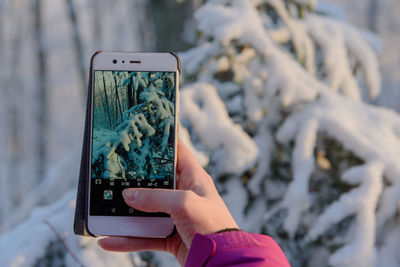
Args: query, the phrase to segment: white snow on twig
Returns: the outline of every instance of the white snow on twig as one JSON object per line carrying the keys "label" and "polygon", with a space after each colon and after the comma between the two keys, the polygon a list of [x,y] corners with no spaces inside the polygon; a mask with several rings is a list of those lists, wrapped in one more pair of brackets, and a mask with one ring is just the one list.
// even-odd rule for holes
{"label": "white snow on twig", "polygon": [[209,158],[205,153],[205,152],[197,150],[194,146],[190,138],[190,136],[189,132],[186,128],[181,125],[180,124],[178,134],[179,136],[185,144],[191,151],[202,166],[206,166],[209,162]]}
{"label": "white snow on twig", "polygon": [[221,158],[224,162],[224,170],[227,172],[240,173],[253,164],[257,157],[258,151],[254,142],[241,127],[240,125],[234,123],[227,113],[225,106],[217,93],[215,87],[204,83],[197,83],[185,86],[182,90],[181,95],[181,113],[182,119],[188,119],[204,145],[213,150],[223,147],[224,152]]}
{"label": "white snow on twig", "polygon": [[333,224],[339,222],[348,216],[354,214],[356,215],[356,227],[352,233],[353,237],[349,244],[342,247],[330,256],[329,263],[333,266],[373,266],[375,258],[374,237],[375,239],[375,210],[382,188],[382,177],[383,165],[379,162],[375,161],[362,166],[353,167],[346,171],[342,176],[342,180],[350,184],[357,185],[361,185],[347,193],[342,194],[340,198],[329,206],[317,220],[315,224],[308,233],[307,239],[314,240],[329,228]]}
{"label": "white snow on twig", "polygon": [[332,89],[336,90],[340,89],[345,95],[356,100],[361,98],[361,90],[358,85],[353,73],[354,64],[351,64],[348,53],[362,69],[364,73],[365,78],[368,89],[369,97],[372,99],[376,98],[380,92],[381,80],[379,70],[378,59],[372,48],[364,40],[363,33],[357,30],[353,27],[340,21],[316,15],[309,15],[305,21],[309,33],[321,49],[324,65],[327,82]]}
{"label": "white snow on twig", "polygon": [[[308,192],[309,179],[314,168],[314,148],[316,140],[318,128],[318,121],[311,119],[298,126],[300,127],[299,132],[296,138],[295,146],[292,157],[292,170],[293,180],[289,185],[282,202],[264,216],[267,219],[275,213],[277,209],[286,208],[288,212],[284,223],[284,227],[288,232],[291,237],[293,237],[297,228],[300,218],[301,212],[308,210],[310,203]],[[282,129],[277,133],[278,140],[288,142],[287,136],[284,136],[284,131]]]}
{"label": "white snow on twig", "polygon": [[[33,266],[38,259],[44,256],[47,248],[51,242],[61,242],[69,249],[65,253],[64,259],[59,259],[69,266],[108,266],[112,267],[125,266],[130,266],[131,262],[129,254],[107,252],[101,249],[97,244],[95,238],[89,237],[79,237],[74,235],[73,230],[73,216],[75,208],[75,198],[76,192],[73,190],[68,192],[58,201],[50,205],[41,207],[34,209],[29,218],[13,230],[5,234],[0,237],[0,249],[1,253],[0,262],[0,266],[11,266],[15,267],[24,266]],[[134,261],[138,263],[138,266],[143,266],[139,256],[132,254]],[[61,236],[62,240],[58,240]]]}
{"label": "white snow on twig", "polygon": [[377,262],[382,266],[389,267],[396,267],[400,266],[400,253],[399,255],[400,247],[400,227],[397,221],[397,225],[392,225],[388,230],[386,234],[384,243],[381,247],[378,252],[378,258]]}

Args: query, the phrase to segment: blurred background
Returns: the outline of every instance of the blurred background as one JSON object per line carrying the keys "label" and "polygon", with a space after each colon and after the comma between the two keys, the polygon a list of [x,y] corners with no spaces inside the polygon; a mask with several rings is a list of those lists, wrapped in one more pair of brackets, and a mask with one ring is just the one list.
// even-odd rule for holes
{"label": "blurred background", "polygon": [[[243,229],[272,235],[282,247],[293,266],[341,266],[348,261],[353,266],[400,266],[400,226],[399,222],[400,176],[395,157],[400,155],[400,16],[400,2],[396,0],[323,0],[210,1],[196,0],[169,1],[155,0],[1,0],[0,8],[0,266],[176,266],[172,257],[161,253],[107,253],[100,250],[90,238],[75,237],[72,232],[73,211],[82,145],[90,57],[97,50],[159,52],[178,51],[183,62],[182,84],[182,136],[214,178],[230,209]],[[202,129],[196,129],[194,112],[184,105],[184,101],[222,103],[221,121],[210,121],[209,132],[221,135],[221,130],[240,125],[239,139],[221,140],[214,144]],[[341,195],[357,201],[359,194],[365,196],[367,204],[346,209],[341,201]],[[367,186],[353,173],[341,175],[355,166],[365,168],[364,178],[369,181]],[[349,128],[330,118],[336,116],[343,118],[353,113],[356,118],[348,120]],[[286,129],[290,123],[297,125],[298,135]],[[295,114],[300,114],[304,120],[293,123]],[[357,231],[371,234],[365,241]],[[343,211],[343,217],[336,218],[331,214]],[[326,108],[327,116],[322,116],[319,108]],[[311,164],[307,171],[297,166]],[[289,198],[297,192],[299,199]],[[185,91],[195,92],[192,98]],[[299,201],[305,205],[290,205]],[[358,258],[369,259],[368,264]]]}

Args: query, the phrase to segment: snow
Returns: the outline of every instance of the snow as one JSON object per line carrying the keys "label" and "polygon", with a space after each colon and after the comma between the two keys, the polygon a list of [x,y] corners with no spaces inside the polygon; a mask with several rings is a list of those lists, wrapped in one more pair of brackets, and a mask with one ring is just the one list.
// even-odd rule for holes
{"label": "snow", "polygon": [[191,141],[190,136],[188,129],[180,125],[178,135],[179,133],[179,138],[183,141],[185,145],[189,148],[201,165],[201,166],[205,166],[208,165],[209,161],[209,158],[206,153],[203,152],[196,149]]}
{"label": "snow", "polygon": [[[292,238],[293,237],[299,223],[301,213],[305,211],[309,208],[310,204],[308,193],[309,180],[314,167],[314,162],[315,160],[313,155],[317,134],[319,122],[315,119],[311,119],[301,124],[295,143],[296,143],[293,153],[292,160],[292,170],[293,180],[288,187],[282,202],[265,215],[265,219],[268,220],[278,209],[287,208],[287,217],[285,220],[284,227]],[[288,142],[287,136],[284,136],[285,129],[281,128],[277,133],[277,137],[280,142]]]}
{"label": "snow", "polygon": [[387,231],[387,236],[384,243],[378,252],[378,258],[377,262],[378,262],[382,265],[380,266],[391,267],[396,267],[400,265],[400,257],[399,253],[400,249],[400,227],[397,225],[391,225],[388,232]]}
{"label": "snow", "polygon": [[375,210],[378,199],[381,193],[383,182],[382,184],[383,165],[379,162],[372,162],[362,166],[357,166],[348,170],[342,175],[342,179],[351,184],[355,185],[360,183],[361,185],[347,193],[342,194],[338,201],[331,204],[317,220],[308,233],[308,239],[314,240],[334,223],[336,223],[348,216],[355,213],[357,228],[356,228],[351,242],[338,250],[330,256],[329,263],[333,266],[374,266],[375,258],[374,238],[375,234]]}
{"label": "snow", "polygon": [[[154,128],[149,124],[143,114],[136,114],[130,121],[130,126],[133,130],[134,138],[136,138],[137,145],[138,147],[142,147],[141,137],[144,135],[140,132],[139,133],[139,128],[145,131],[146,136],[152,136],[155,132]],[[160,118],[163,118],[167,116],[163,115],[167,112],[162,112],[162,116],[164,116]],[[128,146],[131,142],[127,143],[124,143],[124,146]],[[126,142],[127,140],[128,139],[124,138]],[[124,134],[127,131],[123,131]],[[127,152],[130,149],[126,149]]]}
{"label": "snow", "polygon": [[[201,112],[207,112],[206,99],[223,99],[229,113],[246,133],[251,133],[258,149],[258,158],[253,163],[257,167],[253,173],[249,163],[247,168],[251,173],[247,186],[257,204],[264,203],[265,212],[263,225],[267,225],[282,210],[286,210],[282,226],[292,239],[302,227],[306,227],[307,239],[313,240],[324,234],[331,226],[338,223],[347,216],[355,215],[343,245],[328,257],[332,266],[381,266],[375,252],[380,251],[374,233],[384,234],[388,231],[383,227],[395,217],[400,199],[400,170],[396,161],[400,156],[400,116],[392,111],[362,102],[365,88],[370,99],[375,99],[381,92],[381,81],[377,57],[380,48],[375,36],[355,28],[342,21],[309,13],[302,19],[297,17],[279,1],[269,0],[265,1],[210,1],[196,12],[195,17],[203,36],[204,44],[183,54],[196,58],[197,76],[202,82],[201,88],[216,86],[218,94],[202,99],[189,96],[195,108],[189,107],[183,113],[184,118],[190,117],[190,127],[200,139],[195,142],[206,146],[211,159],[220,159],[221,151],[206,143],[211,141],[203,136],[219,136],[218,129],[208,129],[206,134],[203,126],[198,126],[203,121]],[[315,171],[314,152],[318,145],[316,138],[322,134],[342,144],[345,149],[364,161],[362,165],[351,167],[341,177],[346,183],[353,184],[354,188],[326,207],[321,214],[311,213],[310,208],[313,204],[309,190],[310,177]],[[270,157],[276,153],[276,142],[285,147],[294,142],[294,148],[291,154],[292,179],[284,190],[279,183],[269,180]],[[243,211],[243,206],[239,203],[243,193],[238,189],[240,185],[234,177],[244,171],[240,168],[226,183],[226,201],[228,206]],[[272,24],[271,20],[260,15],[256,7],[266,2],[277,11],[282,23]],[[216,73],[232,71],[233,83],[217,81]],[[259,220],[248,216],[235,215],[241,223],[246,222],[258,229]],[[234,116],[242,97],[245,118]],[[267,209],[264,199],[275,199],[275,204]],[[295,52],[289,53],[284,45],[289,42],[293,44]],[[200,47],[210,48],[208,56],[214,57],[206,59]],[[240,144],[231,143],[231,150],[240,149]],[[229,59],[230,68],[217,62],[224,62]],[[360,70],[363,75],[354,75],[354,69]],[[278,192],[269,197],[271,190]],[[191,89],[196,84],[186,85]],[[387,180],[388,184],[383,185],[383,179]],[[195,75],[195,70],[191,69],[191,75]],[[209,121],[214,119],[210,112]],[[272,129],[278,124],[277,132]],[[182,102],[188,102],[184,96]],[[236,194],[238,199],[231,197]]]}
{"label": "snow", "polygon": [[315,7],[317,3],[317,0],[295,0],[293,1],[301,5]]}
{"label": "snow", "polygon": [[[307,70],[311,73],[316,73],[315,64],[314,45],[310,38],[306,33],[307,29],[303,23],[295,19],[290,16],[288,11],[285,6],[284,2],[279,0],[268,0],[264,2],[269,4],[274,8],[287,26],[288,32],[292,39],[292,42],[296,51],[297,55],[299,61],[305,61],[305,65]],[[310,4],[311,1],[297,1],[301,4]],[[314,6],[314,3],[311,5]]]}
{"label": "snow", "polygon": [[332,17],[342,21],[345,21],[347,17],[345,11],[341,8],[334,4],[326,3],[327,2],[318,1],[315,11],[324,15]]}
{"label": "snow", "polygon": [[224,162],[223,166],[223,170],[227,172],[240,173],[253,164],[257,157],[258,151],[254,142],[243,130],[240,125],[234,123],[227,113],[225,106],[217,93],[215,87],[202,83],[197,83],[190,85],[186,85],[181,92],[181,119],[189,121],[203,143],[209,149],[215,150],[222,146],[224,152],[219,159]]}
{"label": "snow", "polygon": [[[33,264],[44,252],[49,241],[54,238],[52,231],[43,221],[45,220],[52,224],[55,224],[61,233],[64,234],[65,229],[60,229],[59,221],[64,221],[70,223],[63,226],[72,226],[72,220],[73,204],[71,204],[73,197],[73,192],[70,192],[61,199],[50,207],[46,208],[36,209],[31,215],[27,221],[20,225],[14,230],[2,236],[0,240],[0,250],[2,251],[1,264],[3,266],[28,266]],[[68,209],[71,214],[63,212]]]}
{"label": "snow", "polygon": [[[165,173],[157,172],[148,173],[146,164],[149,164],[155,168],[154,154],[160,152],[162,157],[171,152],[167,148],[170,135],[170,130],[175,122],[175,110],[174,103],[169,100],[166,96],[173,87],[175,78],[174,74],[139,72],[130,75],[126,72],[117,73],[123,81],[121,89],[130,79],[134,80],[134,85],[138,87],[138,83],[145,86],[139,96],[142,101],[123,111],[121,118],[115,121],[115,125],[113,131],[108,130],[109,125],[105,125],[104,120],[95,120],[93,135],[94,141],[92,163],[95,174],[99,177],[117,179],[123,179],[149,176],[149,178],[163,178]],[[95,118],[104,116],[103,109],[101,105],[102,100],[95,95],[94,108]],[[165,164],[163,171],[172,170],[172,164]],[[155,79],[148,84],[147,74],[149,79]],[[126,153],[121,153],[118,149],[124,149]],[[159,151],[155,152],[153,151],[156,146]],[[136,163],[133,165],[129,163],[130,160]],[[164,79],[170,80],[164,84]],[[100,90],[95,87],[95,93]],[[154,137],[157,131],[158,138]],[[111,72],[105,72],[112,76]]]}
{"label": "snow", "polygon": [[[37,208],[33,211],[29,218],[13,230],[5,234],[0,237],[0,250],[3,254],[0,258],[0,265],[17,267],[22,266],[33,266],[36,261],[45,254],[48,245],[52,242],[61,242],[58,238],[62,238],[63,245],[68,247],[69,252],[65,252],[65,260],[66,266],[78,266],[82,264],[85,266],[108,266],[113,267],[130,265],[131,261],[130,257],[142,267],[143,262],[137,254],[107,252],[98,247],[96,239],[89,237],[76,237],[72,230],[73,220],[73,216],[75,208],[75,190],[67,192],[61,199],[50,205]],[[52,226],[57,231],[57,235],[52,228]]]}
{"label": "snow", "polygon": [[[382,76],[382,88],[384,88],[375,103],[395,110],[400,111],[400,92],[399,88],[400,82],[400,76],[398,75],[400,68],[400,53],[398,47],[400,40],[400,17],[396,15],[400,10],[400,2],[397,0],[385,0],[375,1],[355,0],[351,1],[343,0],[323,0],[326,2],[339,7],[349,13],[346,20],[350,24],[355,25],[360,29],[372,29],[380,39],[377,43],[379,50],[379,57],[380,69]],[[370,31],[366,30],[369,36]],[[377,38],[373,38],[375,43]]]}
{"label": "snow", "polygon": [[81,147],[75,147],[70,153],[64,156],[64,159],[57,164],[52,166],[47,172],[43,180],[38,184],[36,188],[32,188],[29,193],[24,196],[22,203],[19,204],[18,208],[13,210],[7,214],[7,217],[1,217],[4,218],[8,218],[2,224],[2,232],[6,232],[14,227],[19,222],[25,219],[34,208],[36,206],[41,203],[56,201],[61,196],[69,189],[77,184],[78,171],[74,166],[79,166]]}
{"label": "snow", "polygon": [[[42,39],[46,54],[47,78],[48,119],[46,129],[46,168],[48,175],[40,177],[37,174],[38,159],[42,156],[37,153],[38,121],[42,118],[38,111],[38,101],[37,44],[34,38],[34,20],[33,2],[24,0],[19,2],[9,1],[1,1],[0,8],[1,25],[0,34],[1,57],[0,92],[1,99],[0,134],[0,149],[2,153],[0,168],[0,181],[4,182],[0,187],[2,198],[7,200],[0,203],[0,234],[14,227],[28,216],[30,211],[37,205],[51,203],[76,185],[81,151],[87,90],[87,81],[80,82],[80,73],[73,43],[71,22],[68,17],[66,1],[55,1],[47,0],[41,1],[43,26]],[[127,8],[127,0],[117,0],[112,3],[102,2],[98,5],[86,0],[75,0],[80,35],[83,40],[82,44],[84,68],[88,71],[90,57],[96,49],[131,51],[140,49],[140,40],[136,37],[139,33],[139,26],[131,21],[133,9]],[[95,5],[100,6],[101,19],[99,27],[100,33],[94,38],[95,29],[93,11]],[[128,31],[123,31],[123,36],[117,34],[122,25],[131,25]],[[15,108],[15,112],[10,112],[11,107]]]}
{"label": "snow", "polygon": [[241,88],[240,87],[239,85],[233,82],[225,82],[221,83],[216,83],[215,86],[217,88],[218,92],[222,99],[225,99],[239,92]]}
{"label": "snow", "polygon": [[244,212],[247,202],[247,195],[245,189],[242,185],[240,180],[238,176],[234,176],[226,183],[225,187],[228,189],[228,193],[223,195],[223,199],[227,206],[229,210],[239,227],[241,229],[246,223],[250,223],[246,220]]}
{"label": "snow", "polygon": [[347,97],[357,100],[361,98],[360,90],[359,90],[356,79],[353,75],[346,46],[344,46],[345,40],[345,36],[342,31],[337,27],[336,22],[331,23],[326,19],[320,19],[315,16],[310,16],[306,19],[309,26],[309,32],[321,49],[323,54],[323,59],[327,82],[332,89],[336,91],[340,89]]}
{"label": "snow", "polygon": [[[326,22],[334,25],[343,32],[344,37],[344,41],[349,53],[350,53],[350,57],[354,55],[354,60],[359,64],[360,64],[363,72],[368,90],[368,95],[370,99],[374,99],[380,94],[381,80],[377,57],[369,43],[366,43],[362,33],[361,34],[353,27],[347,25],[343,23],[338,22],[327,19]],[[314,21],[314,25],[319,22],[321,21]]]}
{"label": "snow", "polygon": [[179,52],[179,56],[183,65],[185,65],[185,74],[187,75],[194,74],[197,70],[200,64],[204,61],[212,56],[215,51],[217,47],[213,44],[209,43],[204,43],[204,44],[187,51],[180,53]]}
{"label": "snow", "polygon": [[[344,12],[329,5],[311,0],[284,1],[272,0],[212,0],[198,10],[194,16],[201,35],[198,46],[180,54],[184,70],[182,79],[185,83],[181,90],[181,122],[179,134],[202,164],[210,171],[228,206],[241,228],[253,232],[267,231],[277,239],[294,266],[302,266],[305,262],[315,266],[322,266],[328,263],[333,266],[399,266],[400,234],[399,222],[400,202],[400,116],[396,112],[364,103],[366,94],[373,100],[388,91],[386,86],[382,87],[377,54],[382,52],[383,46],[375,34],[352,26],[345,22]],[[93,239],[74,236],[72,232],[73,203],[74,193],[69,191],[60,201],[54,201],[70,189],[78,174],[70,171],[79,165],[79,149],[64,140],[77,141],[64,130],[76,127],[80,122],[68,122],[62,117],[57,123],[56,135],[52,131],[52,156],[62,157],[54,139],[76,149],[65,157],[65,162],[58,165],[48,163],[54,167],[36,187],[19,191],[23,197],[12,209],[13,201],[1,206],[1,215],[13,211],[1,225],[3,234],[0,238],[1,266],[30,266],[45,253],[47,246],[58,238],[44,221],[52,223],[71,250],[85,266],[123,266],[131,264],[131,255],[110,253],[100,250]],[[313,175],[318,175],[318,138],[330,138],[363,162],[346,168],[341,175],[341,182],[351,185],[349,191],[343,192],[319,210],[310,185]],[[102,128],[99,143],[93,147],[104,147],[109,163],[116,169],[121,168],[121,159],[116,156],[114,144],[120,144],[129,153],[133,146],[148,146],[142,137],[155,129],[132,111],[123,115],[126,121],[116,136]],[[147,89],[146,78],[134,77],[135,87],[146,87],[145,98],[154,99],[162,118],[173,111],[169,105],[156,97],[160,81]],[[115,32],[110,22],[110,17],[121,11],[128,17],[130,12],[120,4],[105,17],[102,30],[108,38],[105,47],[112,47],[113,40],[120,40],[121,30]],[[349,227],[329,241],[329,233],[350,216]],[[175,260],[165,254],[155,254],[154,261],[169,267]],[[0,172],[2,185],[8,184],[6,178],[11,169],[9,163],[2,163]],[[398,47],[394,45],[384,57],[385,61],[396,61]],[[69,86],[59,86],[65,78],[59,75],[49,83],[68,92]],[[289,180],[275,180],[276,169],[288,172]],[[58,107],[63,116],[70,116],[65,105],[71,107],[72,98]],[[65,260],[67,266],[76,266],[77,262],[66,251]],[[383,76],[398,76],[395,68],[386,69]],[[10,150],[10,132],[6,132],[7,136],[0,140]],[[12,230],[31,209],[33,214],[24,222]],[[22,131],[30,128],[29,117],[24,118]],[[137,265],[145,265],[136,254],[131,254]],[[304,17],[299,17],[296,3],[303,7]],[[63,74],[67,65],[62,66],[51,70]],[[54,204],[34,209],[37,204],[50,202]],[[273,9],[271,13],[263,12],[264,4]],[[164,131],[168,133],[170,120],[165,120]],[[128,50],[130,42],[118,42]],[[1,192],[7,192],[11,186],[1,186]],[[230,78],[221,80],[217,76],[222,73]],[[24,59],[29,58],[30,52],[24,49]],[[85,6],[81,18],[88,18]],[[32,97],[31,93],[24,91],[25,98]],[[281,232],[288,232],[288,238],[282,237]],[[396,83],[397,78],[383,83]],[[339,246],[337,250],[332,251],[331,245]],[[393,33],[390,40],[398,40]]]}
{"label": "snow", "polygon": [[235,113],[240,113],[243,109],[243,98],[239,96],[236,96],[231,99],[232,100],[226,101],[226,106],[227,110],[230,114]]}
{"label": "snow", "polygon": [[[391,190],[392,194],[388,195],[385,191],[382,200],[378,210],[377,217],[380,226],[396,212],[397,204],[400,199],[399,186],[400,168],[396,162],[400,152],[400,139],[395,129],[400,123],[400,118],[394,112],[380,108],[373,107],[362,103],[354,102],[339,95],[334,94],[329,91],[320,94],[320,100],[306,108],[301,112],[295,114],[286,119],[278,132],[278,139],[286,141],[291,139],[299,130],[298,137],[302,132],[297,128],[313,119],[319,122],[319,131],[325,132],[330,136],[341,142],[345,147],[368,162],[378,159],[384,164],[384,174],[393,185],[384,190]],[[307,197],[307,193],[296,187],[296,191],[302,194],[304,199]],[[297,205],[297,201],[292,201],[284,206]],[[292,185],[290,183],[287,195],[290,199],[290,189]],[[306,158],[300,155],[298,161]],[[374,128],[379,129],[379,131],[373,131]],[[296,166],[295,161],[292,166]],[[336,108],[340,105],[340,109]]]}
{"label": "snow", "polygon": [[257,136],[253,137],[259,150],[259,156],[257,164],[258,164],[256,173],[254,174],[252,178],[249,182],[248,186],[251,192],[255,195],[259,195],[262,191],[260,185],[261,182],[266,175],[269,174],[269,167],[270,163],[273,144],[273,138],[271,133],[267,127],[266,123],[261,122],[261,128]]}
{"label": "snow", "polygon": [[264,34],[258,34],[264,32],[262,22],[255,9],[249,1],[244,1],[236,0],[229,6],[206,4],[195,13],[198,28],[205,34],[212,36],[223,45],[228,45],[231,40],[238,39],[245,43],[247,42],[253,44],[255,49],[264,52],[268,51],[272,44],[269,38]]}
{"label": "snow", "polygon": [[[328,79],[328,83],[333,90],[341,89],[345,95],[355,99],[361,99],[361,90],[352,74],[347,52],[351,54],[363,70],[370,98],[376,98],[380,91],[380,78],[377,58],[372,48],[365,41],[362,34],[349,25],[339,21],[314,15],[307,16],[306,22],[290,17],[282,2],[277,0],[269,0],[264,1],[275,7],[278,13],[287,26],[298,56],[299,60],[305,60],[306,69],[311,73],[315,72],[314,46],[311,41],[310,37],[314,39],[324,52],[324,65]],[[250,43],[257,51],[266,56],[270,56],[272,61],[275,55],[280,53],[279,48],[274,44],[264,28],[263,23],[255,8],[248,1],[233,1],[232,6],[204,5],[195,15],[201,31],[216,38],[225,47],[231,40],[239,40],[242,44]],[[293,96],[288,92],[286,96],[288,102]],[[209,43],[206,47],[213,47]],[[291,83],[294,78],[286,82]],[[286,87],[293,87],[292,83]],[[278,56],[280,60],[284,56]]]}

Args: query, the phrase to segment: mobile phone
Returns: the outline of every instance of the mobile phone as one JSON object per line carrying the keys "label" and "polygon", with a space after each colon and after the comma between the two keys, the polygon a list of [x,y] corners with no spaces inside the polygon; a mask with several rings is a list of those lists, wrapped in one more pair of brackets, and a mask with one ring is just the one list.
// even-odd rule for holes
{"label": "mobile phone", "polygon": [[174,231],[174,223],[170,216],[164,213],[147,213],[130,207],[123,201],[122,192],[125,188],[162,188],[175,189],[176,183],[177,140],[179,65],[179,60],[177,56],[171,53],[137,53],[115,52],[102,52],[93,56],[91,64],[91,93],[90,106],[91,110],[90,127],[90,149],[87,192],[87,229],[92,235],[115,236],[167,237]]}

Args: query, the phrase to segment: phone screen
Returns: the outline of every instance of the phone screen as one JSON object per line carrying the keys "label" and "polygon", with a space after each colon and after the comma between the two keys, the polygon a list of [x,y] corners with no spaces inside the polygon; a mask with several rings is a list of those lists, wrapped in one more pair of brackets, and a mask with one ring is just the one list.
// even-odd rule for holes
{"label": "phone screen", "polygon": [[175,144],[176,78],[176,72],[150,71],[121,71],[95,70],[93,84],[91,156],[91,178],[90,215],[111,216],[169,216],[162,213],[147,213],[136,210],[125,204],[122,195],[123,189],[131,187],[156,188],[174,188]]}

